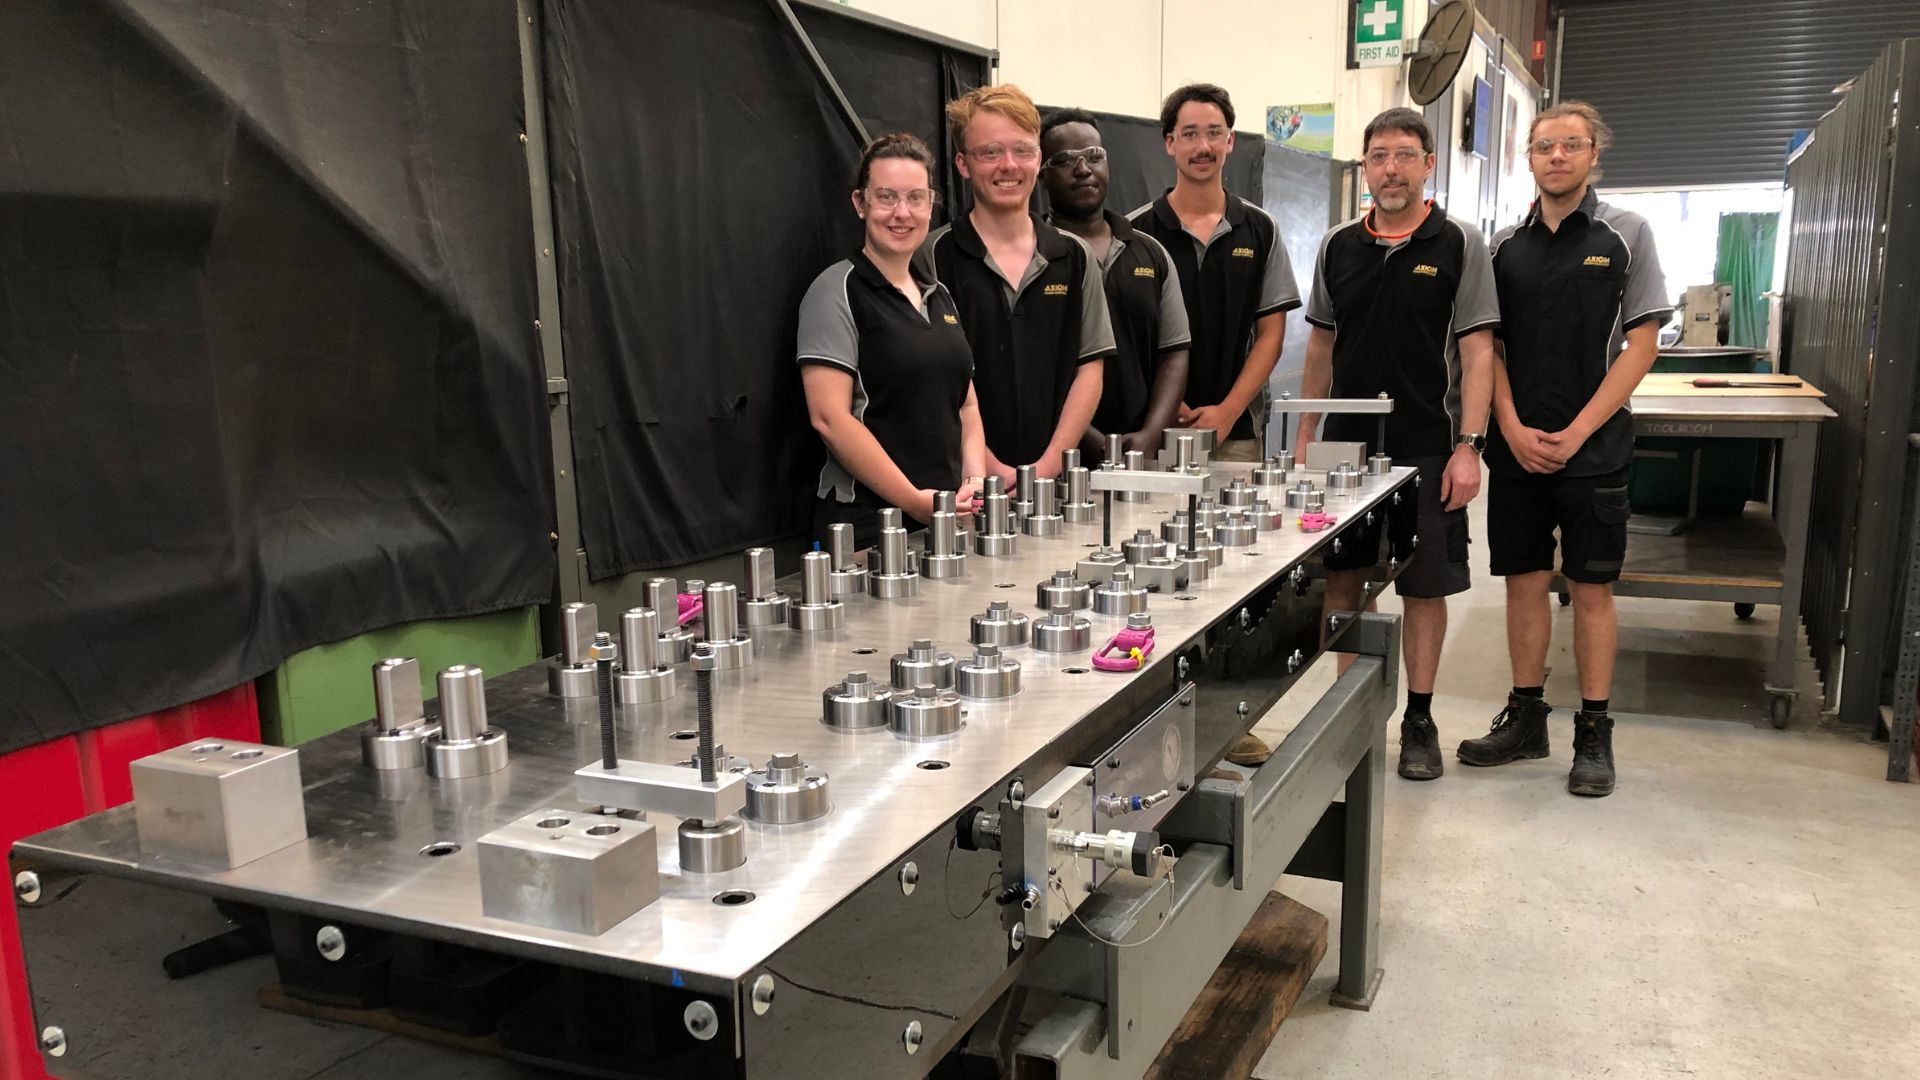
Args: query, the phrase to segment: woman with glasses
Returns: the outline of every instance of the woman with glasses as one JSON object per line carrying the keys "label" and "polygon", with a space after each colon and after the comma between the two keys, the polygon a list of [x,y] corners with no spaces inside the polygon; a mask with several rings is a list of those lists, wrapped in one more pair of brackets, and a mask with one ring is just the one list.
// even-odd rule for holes
{"label": "woman with glasses", "polygon": [[910,134],[889,134],[871,141],[861,156],[850,201],[865,225],[861,250],[821,272],[807,292],[800,308],[797,351],[811,423],[825,444],[829,457],[821,472],[814,515],[815,536],[825,536],[829,524],[853,523],[858,544],[877,539],[879,509],[893,505],[923,524],[931,519],[935,491],[957,491],[962,510],[970,508],[978,484],[962,480],[985,473],[985,451],[979,412],[972,385],[972,355],[953,300],[944,287],[912,266],[913,255],[927,236],[936,195],[931,183],[933,157],[923,142]]}

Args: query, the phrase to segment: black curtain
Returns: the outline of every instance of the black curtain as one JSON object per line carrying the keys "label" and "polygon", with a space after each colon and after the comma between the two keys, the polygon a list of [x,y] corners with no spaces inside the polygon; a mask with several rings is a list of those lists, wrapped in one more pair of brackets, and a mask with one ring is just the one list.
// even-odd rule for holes
{"label": "black curtain", "polygon": [[540,367],[533,339],[532,251],[513,5],[245,0],[8,0],[0,5],[0,538],[0,752],[195,699],[265,673],[302,648],[407,620],[489,611],[547,600],[552,576],[550,481]]}
{"label": "black curtain", "polygon": [[[548,0],[545,49],[558,261],[581,523],[591,577],[597,580],[644,568],[675,565],[802,532],[808,522],[821,451],[807,421],[793,354],[797,304],[816,273],[858,247],[858,222],[847,198],[859,148],[782,20],[761,0]],[[940,140],[940,109],[949,92],[979,74],[943,50],[829,14],[799,12],[853,103],[874,132],[905,129]]]}
{"label": "black curtain", "polygon": [[[1135,117],[1089,110],[1097,117],[1102,140],[1109,153],[1109,186],[1106,206],[1124,215],[1161,196],[1176,180],[1172,159],[1167,156],[1158,118]],[[1223,179],[1226,189],[1259,206],[1263,201],[1263,162],[1266,150],[1264,137],[1258,132],[1236,132],[1234,152],[1227,158]],[[1057,106],[1042,106],[1043,116]],[[1044,204],[1044,190],[1039,199]]]}
{"label": "black curtain", "polygon": [[797,16],[872,137],[902,130],[919,136],[933,151],[941,170],[934,178],[944,197],[943,211],[965,204],[965,187],[954,163],[956,149],[947,135],[944,104],[983,84],[986,72],[984,59],[817,8],[796,7]]}

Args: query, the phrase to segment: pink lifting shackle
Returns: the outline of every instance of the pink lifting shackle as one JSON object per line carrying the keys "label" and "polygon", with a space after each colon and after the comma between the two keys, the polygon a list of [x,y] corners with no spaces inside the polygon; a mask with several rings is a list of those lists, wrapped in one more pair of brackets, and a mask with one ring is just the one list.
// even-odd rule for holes
{"label": "pink lifting shackle", "polygon": [[1129,625],[1118,632],[1092,656],[1092,665],[1099,670],[1113,672],[1130,672],[1139,670],[1153,650],[1155,641],[1153,628],[1145,613],[1135,613],[1129,616]]}

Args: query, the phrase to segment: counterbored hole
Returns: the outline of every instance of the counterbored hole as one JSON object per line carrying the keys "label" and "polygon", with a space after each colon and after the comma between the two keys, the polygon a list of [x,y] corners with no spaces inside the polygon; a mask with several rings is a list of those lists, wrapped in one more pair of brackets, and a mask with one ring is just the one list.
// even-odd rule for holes
{"label": "counterbored hole", "polygon": [[430,857],[441,857],[453,854],[461,850],[461,846],[458,842],[438,841],[425,846],[420,850],[419,854]]}
{"label": "counterbored hole", "polygon": [[856,655],[873,655],[877,650],[872,647],[861,647],[851,650]]}
{"label": "counterbored hole", "polygon": [[1181,601],[1186,601],[1190,602],[1198,599],[1197,595],[1187,594],[1177,594],[1174,599]]}
{"label": "counterbored hole", "polygon": [[197,754],[212,754],[220,752],[224,750],[224,745],[219,743],[204,743],[190,747],[188,753]]}
{"label": "counterbored hole", "polygon": [[724,906],[737,906],[746,904],[751,902],[756,898],[756,894],[747,890],[727,890],[714,895],[712,901],[716,904]]}
{"label": "counterbored hole", "polygon": [[676,740],[688,740],[695,739],[698,733],[694,730],[683,729],[671,732],[668,738]]}
{"label": "counterbored hole", "polygon": [[256,749],[249,749],[235,752],[229,756],[235,760],[248,760],[258,758],[263,756],[264,751]]}
{"label": "counterbored hole", "polygon": [[564,817],[550,817],[542,820],[537,823],[537,827],[541,829],[556,829],[564,827],[570,824],[571,819]]}
{"label": "counterbored hole", "polygon": [[1071,675],[1079,675],[1089,673],[1090,669],[1083,667],[1075,666],[1063,669],[1063,673]]}
{"label": "counterbored hole", "polygon": [[934,771],[942,770],[948,768],[950,763],[943,760],[924,760],[917,763],[916,767],[923,770]]}
{"label": "counterbored hole", "polygon": [[621,831],[620,827],[615,825],[596,825],[586,829],[586,835],[597,837],[614,835]]}

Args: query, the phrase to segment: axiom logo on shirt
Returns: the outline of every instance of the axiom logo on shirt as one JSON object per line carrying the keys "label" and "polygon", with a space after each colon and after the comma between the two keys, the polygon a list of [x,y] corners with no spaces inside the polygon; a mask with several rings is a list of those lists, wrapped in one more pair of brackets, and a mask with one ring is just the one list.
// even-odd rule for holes
{"label": "axiom logo on shirt", "polygon": [[958,320],[956,316],[952,314],[943,314],[944,322],[951,325],[958,325]]}
{"label": "axiom logo on shirt", "polygon": [[1597,255],[1587,257],[1582,264],[1589,267],[1610,268],[1611,264],[1610,257]]}
{"label": "axiom logo on shirt", "polygon": [[1231,250],[1232,257],[1248,258],[1250,259],[1255,257],[1255,252],[1253,248],[1249,247],[1238,247]]}
{"label": "axiom logo on shirt", "polygon": [[1437,277],[1439,272],[1437,267],[1429,264],[1418,264],[1414,267],[1412,272],[1416,275],[1432,277]]}
{"label": "axiom logo on shirt", "polygon": [[1133,270],[1134,277],[1153,278],[1156,276],[1156,269],[1150,266],[1136,266]]}
{"label": "axiom logo on shirt", "polygon": [[1046,285],[1043,289],[1043,294],[1049,296],[1066,296],[1069,292],[1069,285],[1060,283]]}

